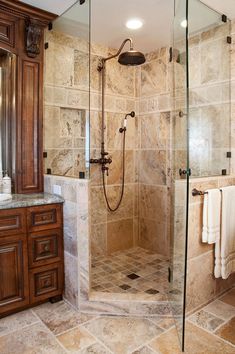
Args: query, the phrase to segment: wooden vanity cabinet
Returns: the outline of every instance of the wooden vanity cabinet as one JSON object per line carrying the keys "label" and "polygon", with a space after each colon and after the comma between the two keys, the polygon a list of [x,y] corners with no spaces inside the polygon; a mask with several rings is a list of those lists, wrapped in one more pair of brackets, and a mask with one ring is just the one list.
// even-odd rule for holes
{"label": "wooden vanity cabinet", "polygon": [[61,298],[63,292],[64,282],[63,239],[63,217],[62,204],[52,204],[41,206],[4,210],[0,210],[0,317],[42,302],[49,299],[53,300]]}

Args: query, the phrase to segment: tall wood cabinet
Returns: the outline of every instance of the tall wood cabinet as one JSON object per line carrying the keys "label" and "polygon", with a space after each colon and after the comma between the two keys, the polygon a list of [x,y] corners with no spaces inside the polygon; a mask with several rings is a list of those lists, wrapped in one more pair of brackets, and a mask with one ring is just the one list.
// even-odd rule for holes
{"label": "tall wood cabinet", "polygon": [[57,16],[55,15],[35,8],[18,1],[8,0],[0,0],[0,47],[16,55],[16,75],[15,82],[12,82],[12,92],[13,98],[9,113],[10,125],[10,153],[13,164],[11,173],[14,184],[14,189],[15,193],[31,193],[43,191],[43,142],[42,135],[43,113],[43,53],[44,49],[43,32],[44,28]]}

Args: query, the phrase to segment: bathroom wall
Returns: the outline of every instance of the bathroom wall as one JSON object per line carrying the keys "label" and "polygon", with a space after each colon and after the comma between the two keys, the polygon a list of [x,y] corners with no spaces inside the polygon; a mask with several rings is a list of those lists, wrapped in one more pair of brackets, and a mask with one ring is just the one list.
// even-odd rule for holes
{"label": "bathroom wall", "polygon": [[[45,52],[44,95],[44,150],[47,154],[44,163],[45,173],[49,167],[52,174],[65,176],[78,177],[80,172],[86,172],[85,157],[85,150],[88,149],[87,145],[87,134],[86,123],[87,113],[89,106],[89,70],[88,43],[84,40],[79,38],[63,35],[55,31],[45,31],[45,40],[48,44],[48,48]],[[80,75],[80,65],[87,69],[82,71],[83,75]],[[80,53],[83,53],[83,61],[80,62]],[[79,59],[79,65],[76,64]]]}
{"label": "bathroom wall", "polygon": [[[207,32],[201,35],[202,49],[205,45],[204,51],[208,48],[207,70],[203,73],[208,80],[205,87],[200,87],[201,93],[197,94],[197,99],[201,101],[200,105],[201,115],[199,119],[202,128],[206,129],[208,139],[211,139],[211,145],[215,144],[214,155],[211,159],[211,164],[212,170],[208,169],[204,169],[207,175],[210,171],[219,172],[222,166],[227,169],[228,162],[226,162],[225,153],[230,145],[230,134],[227,133],[231,123],[231,146],[232,156],[231,161],[229,158],[231,172],[229,176],[191,179],[190,188],[190,195],[193,187],[203,191],[212,188],[217,188],[229,185],[235,185],[234,173],[235,171],[234,147],[235,101],[235,39],[235,23],[233,20],[232,27],[232,44],[223,43],[221,50],[227,45],[229,45],[231,65],[231,116],[228,107],[228,83],[226,79],[221,86],[218,82],[218,77],[216,73],[220,72],[221,64],[218,66],[218,60],[212,60],[214,57],[218,57],[218,45],[213,43],[221,40],[221,35],[226,27]],[[218,294],[235,285],[235,274],[231,275],[228,280],[215,279],[213,275],[214,257],[214,246],[202,244],[201,239],[203,204],[203,197],[194,197],[190,196],[189,213],[188,271],[187,292],[187,311],[190,311],[215,298]],[[198,160],[204,163],[208,168],[207,152],[205,148],[205,162],[202,157]],[[227,68],[223,65],[222,75],[227,72]],[[196,71],[197,66],[193,66],[192,70]],[[193,151],[197,152],[196,145]],[[199,48],[197,43],[195,50]],[[214,101],[212,106],[210,100]],[[200,134],[204,134],[201,129]],[[207,85],[211,82],[211,86]],[[208,114],[201,114],[207,112]]]}
{"label": "bathroom wall", "polygon": [[230,151],[230,134],[231,128],[230,121],[231,117],[230,112],[230,58],[231,44],[227,43],[227,38],[230,34],[230,22],[226,23],[195,35],[191,36],[189,46],[189,64],[190,106],[190,116],[189,120],[190,136],[189,152],[190,156],[192,175],[194,177],[221,175],[224,168],[229,174],[230,168],[230,159],[226,156],[228,151]]}
{"label": "bathroom wall", "polygon": [[[135,161],[138,133],[137,125],[138,119],[138,112],[136,102],[135,68],[121,66],[116,59],[106,62],[106,69],[105,104],[105,148],[112,157],[112,163],[109,170],[109,175],[105,177],[108,198],[113,209],[118,202],[121,190],[123,134],[120,134],[119,129],[122,126],[125,115],[132,111],[136,111],[136,118],[129,118],[128,123],[126,137],[126,151],[125,156],[126,160],[125,171],[125,187],[123,200],[119,209],[115,212],[109,212],[106,205],[103,192],[101,168],[100,165],[91,165],[90,177],[91,179],[91,250],[92,257],[104,255],[133,247],[137,241],[137,232],[136,221],[137,213],[136,206],[137,186]],[[90,136],[91,158],[100,157],[101,130],[101,75],[97,70],[97,66],[101,57],[107,57],[117,51],[101,46],[91,46],[93,52],[91,56],[91,105],[90,128]]]}
{"label": "bathroom wall", "polygon": [[139,87],[138,94],[140,110],[138,165],[139,197],[139,239],[138,243],[140,246],[156,252],[165,256],[169,256],[169,193],[170,181],[169,177],[170,163],[169,157],[170,141],[171,108],[170,95],[170,76],[169,49],[166,47],[146,55],[146,63],[138,69],[139,81]]}
{"label": "bathroom wall", "polygon": [[235,185],[235,178],[232,176],[226,176],[222,177],[202,178],[196,179],[192,179],[190,183],[189,221],[188,241],[188,267],[187,290],[187,311],[191,311],[210,301],[224,291],[235,285],[235,273],[231,275],[226,281],[221,278],[215,279],[213,272],[214,268],[214,245],[203,244],[201,241],[202,234],[203,210],[203,196],[198,196],[194,197],[190,195],[193,188],[204,191],[208,189],[224,187],[231,185]]}

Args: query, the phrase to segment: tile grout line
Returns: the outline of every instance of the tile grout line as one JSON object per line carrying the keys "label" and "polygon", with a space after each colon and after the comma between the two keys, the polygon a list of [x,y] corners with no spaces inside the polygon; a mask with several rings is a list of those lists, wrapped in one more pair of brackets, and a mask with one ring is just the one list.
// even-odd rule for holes
{"label": "tile grout line", "polygon": [[[194,323],[193,325],[203,331],[204,331],[209,334],[218,339],[231,346],[235,348],[235,345],[221,337],[217,335],[213,332],[211,332],[207,329],[200,327],[196,324]],[[187,334],[187,323],[186,325],[186,336]],[[190,323],[192,323],[191,320]]]}
{"label": "tile grout line", "polygon": [[56,337],[55,335],[47,326],[33,310],[32,310],[35,315],[40,321],[43,326],[47,331],[49,335],[53,338],[54,338],[57,343],[65,352],[69,354],[69,352],[59,341]]}

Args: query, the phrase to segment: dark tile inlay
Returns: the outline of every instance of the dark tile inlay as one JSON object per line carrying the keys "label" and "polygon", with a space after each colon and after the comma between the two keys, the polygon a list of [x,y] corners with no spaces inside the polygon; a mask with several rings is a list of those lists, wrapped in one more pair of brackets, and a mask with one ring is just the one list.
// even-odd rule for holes
{"label": "dark tile inlay", "polygon": [[146,293],[155,295],[155,294],[159,293],[159,291],[155,289],[149,289],[145,291]]}
{"label": "dark tile inlay", "polygon": [[140,276],[134,273],[127,275],[128,278],[133,280],[139,278]]}
{"label": "dark tile inlay", "polygon": [[122,284],[124,285],[118,286],[124,290],[127,290],[131,288],[132,287],[126,284]]}

